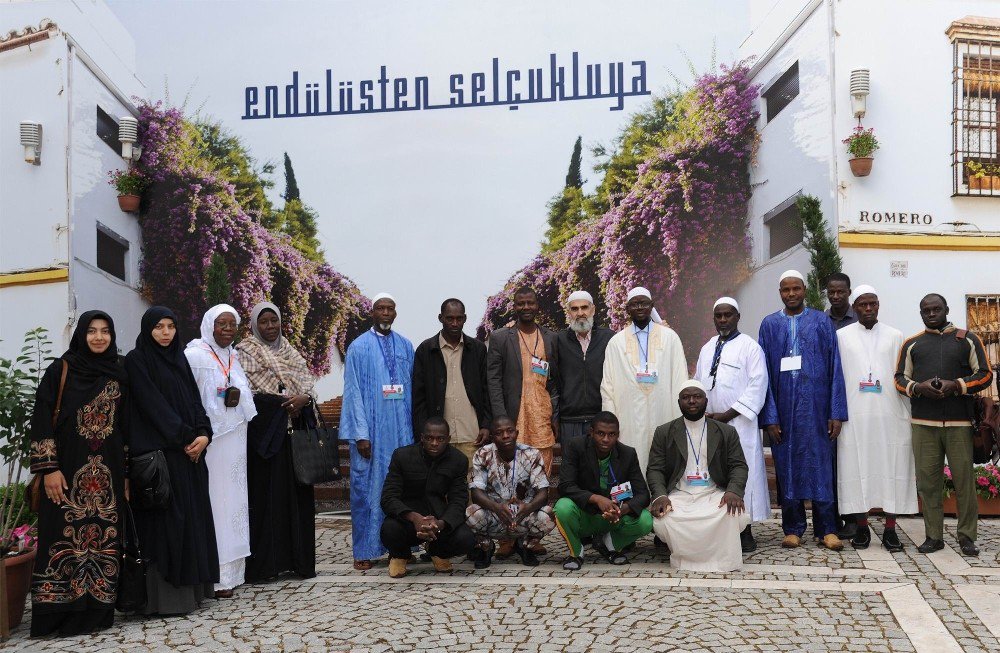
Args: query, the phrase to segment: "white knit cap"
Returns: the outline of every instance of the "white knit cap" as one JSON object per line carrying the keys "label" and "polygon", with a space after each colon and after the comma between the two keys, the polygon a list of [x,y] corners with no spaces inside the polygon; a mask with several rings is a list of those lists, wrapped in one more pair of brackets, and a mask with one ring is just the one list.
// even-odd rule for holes
{"label": "white knit cap", "polygon": [[642,296],[647,298],[651,300],[651,294],[649,290],[643,287],[635,287],[629,291],[627,295],[626,302],[630,300],[635,297]]}
{"label": "white knit cap", "polygon": [[395,304],[396,302],[393,296],[388,293],[382,292],[376,294],[372,299],[372,305],[373,305],[382,299],[388,299]]}
{"label": "white knit cap", "polygon": [[707,393],[707,391],[705,387],[702,383],[695,379],[690,379],[682,384],[679,389],[678,394],[684,390],[688,388],[695,388]]}
{"label": "white knit cap", "polygon": [[567,300],[567,304],[576,301],[583,300],[588,302],[591,304],[595,304],[592,295],[588,292],[584,290],[577,290],[570,294]]}
{"label": "white knit cap", "polygon": [[869,285],[861,285],[854,289],[849,299],[850,303],[853,304],[861,296],[865,294],[872,294],[877,296],[877,292],[875,288]]}
{"label": "white knit cap", "polygon": [[736,300],[730,297],[722,297],[717,300],[713,306],[713,310],[720,305],[724,304],[732,306],[739,313],[739,306]]}
{"label": "white knit cap", "polygon": [[782,273],[779,278],[779,282],[785,279],[790,278],[796,278],[800,280],[806,285],[806,280],[802,273],[798,271],[793,269],[789,269]]}

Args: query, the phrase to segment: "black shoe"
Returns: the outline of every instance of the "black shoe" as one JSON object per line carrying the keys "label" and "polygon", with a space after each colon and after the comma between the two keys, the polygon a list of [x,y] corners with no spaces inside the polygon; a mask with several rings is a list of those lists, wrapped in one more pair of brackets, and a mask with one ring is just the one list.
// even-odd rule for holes
{"label": "black shoe", "polygon": [[742,553],[749,553],[755,551],[757,548],[757,543],[752,533],[750,524],[740,534]]}
{"label": "black shoe", "polygon": [[523,565],[531,567],[539,566],[540,562],[536,554],[528,549],[520,540],[514,542],[514,551],[519,557]]}
{"label": "black shoe", "polygon": [[917,547],[917,551],[921,553],[928,554],[932,552],[939,551],[944,548],[944,544],[943,540],[930,538],[928,537],[923,543]]}
{"label": "black shoe", "polygon": [[868,525],[855,525],[855,534],[851,540],[852,547],[856,549],[867,549],[871,542],[871,532]]}
{"label": "black shoe", "polygon": [[485,569],[491,566],[492,561],[496,548],[496,543],[490,538],[489,545],[489,549],[485,551],[479,548],[479,554],[474,562],[474,569]]}
{"label": "black shoe", "polygon": [[584,563],[583,557],[578,557],[570,556],[565,559],[562,564],[562,569],[569,571],[576,571],[581,569]]}
{"label": "black shoe", "polygon": [[898,537],[895,528],[885,528],[883,534],[882,539],[883,547],[890,552],[901,552],[904,548]]}
{"label": "black shoe", "polygon": [[[850,521],[846,521],[843,526],[837,532],[838,537],[843,540],[853,540],[859,532],[860,528],[856,522],[852,520]],[[870,540],[870,533],[869,535],[869,542]]]}
{"label": "black shoe", "polygon": [[654,547],[657,548],[668,548],[668,546],[666,542],[660,539],[656,536],[654,536]]}
{"label": "black shoe", "polygon": [[972,540],[965,536],[959,536],[958,541],[962,554],[969,557],[978,557],[979,553],[979,549]]}

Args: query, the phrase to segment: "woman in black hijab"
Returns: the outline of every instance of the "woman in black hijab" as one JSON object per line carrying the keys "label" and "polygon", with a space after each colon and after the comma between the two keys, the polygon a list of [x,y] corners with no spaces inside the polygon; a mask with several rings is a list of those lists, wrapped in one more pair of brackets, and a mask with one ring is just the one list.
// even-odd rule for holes
{"label": "woman in black hijab", "polygon": [[117,352],[113,320],[103,311],[89,311],[81,314],[68,351],[47,368],[37,390],[32,422],[31,472],[44,474],[44,496],[40,501],[38,524],[38,546],[32,580],[32,638],[49,634],[74,635],[109,628],[113,622],[120,563],[121,508],[125,499],[125,441],[122,427],[128,376]]}
{"label": "woman in black hijab", "polygon": [[148,599],[145,614],[175,615],[188,613],[197,608],[203,598],[214,597],[214,584],[219,579],[219,566],[214,525],[208,487],[208,472],[203,453],[211,438],[211,425],[202,405],[198,389],[177,334],[176,316],[167,307],[151,307],[143,316],[135,349],[126,356],[126,363],[131,385],[130,453],[133,457],[158,450],[163,452],[170,478],[170,500],[165,508],[134,511],[142,553],[150,559],[147,575]]}

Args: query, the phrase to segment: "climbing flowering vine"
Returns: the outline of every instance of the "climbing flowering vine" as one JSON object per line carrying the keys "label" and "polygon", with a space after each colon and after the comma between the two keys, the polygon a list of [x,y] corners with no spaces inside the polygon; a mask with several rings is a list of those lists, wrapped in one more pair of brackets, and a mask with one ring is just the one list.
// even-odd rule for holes
{"label": "climbing flowering vine", "polygon": [[354,283],[326,264],[308,260],[293,246],[287,236],[271,233],[245,211],[236,198],[233,186],[201,155],[194,144],[198,132],[179,110],[146,103],[140,105],[139,142],[144,150],[136,168],[150,183],[144,198],[144,209],[139,218],[143,239],[143,256],[140,268],[142,293],[152,303],[168,305],[176,311],[186,333],[195,333],[208,306],[205,291],[206,272],[214,253],[220,253],[226,265],[232,304],[245,319],[257,302],[267,299],[276,303],[283,313],[283,329],[290,342],[302,352],[314,374],[328,373],[334,349],[343,354],[347,343],[360,329],[370,307]]}
{"label": "climbing flowering vine", "polygon": [[716,297],[733,292],[749,276],[750,240],[747,229],[747,208],[750,197],[749,170],[758,143],[756,101],[758,89],[751,83],[747,66],[738,65],[699,77],[677,102],[671,130],[663,135],[659,147],[639,165],[637,181],[619,203],[603,215],[579,226],[579,233],[554,252],[540,255],[510,278],[502,291],[490,298],[479,332],[482,337],[511,319],[511,291],[524,284],[539,292],[542,322],[559,329],[566,323],[561,306],[571,291],[589,289],[598,301],[597,309],[605,324],[619,329],[625,322],[624,299],[629,289],[640,284],[650,290],[659,312],[688,346],[687,357],[692,360],[703,341],[713,332],[709,313]]}

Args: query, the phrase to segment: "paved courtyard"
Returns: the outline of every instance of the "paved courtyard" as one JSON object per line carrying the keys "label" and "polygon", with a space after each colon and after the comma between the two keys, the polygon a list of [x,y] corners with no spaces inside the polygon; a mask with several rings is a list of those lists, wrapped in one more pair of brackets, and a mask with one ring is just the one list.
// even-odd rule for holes
{"label": "paved courtyard", "polygon": [[368,653],[420,650],[447,651],[773,651],[778,650],[919,652],[1000,651],[1000,520],[982,520],[980,529],[981,559],[970,562],[959,555],[953,539],[945,550],[927,557],[916,553],[913,543],[924,540],[920,519],[901,520],[900,536],[908,549],[900,554],[887,554],[876,539],[867,551],[828,552],[810,542],[799,550],[780,549],[780,527],[776,519],[754,526],[761,545],[738,574],[707,574],[672,571],[649,537],[640,541],[630,566],[612,567],[589,552],[582,572],[564,572],[558,564],[565,552],[560,538],[551,535],[545,542],[550,551],[539,568],[527,569],[511,560],[495,562],[489,570],[479,572],[463,561],[451,575],[435,574],[429,564],[410,565],[410,574],[402,580],[388,579],[385,562],[368,572],[356,572],[351,566],[349,520],[328,516],[317,519],[319,577],[306,581],[295,579],[239,588],[233,601],[208,601],[199,612],[179,619],[120,618],[114,629],[93,637],[37,641],[27,639],[25,623],[0,650],[67,652],[100,651],[352,651]]}

